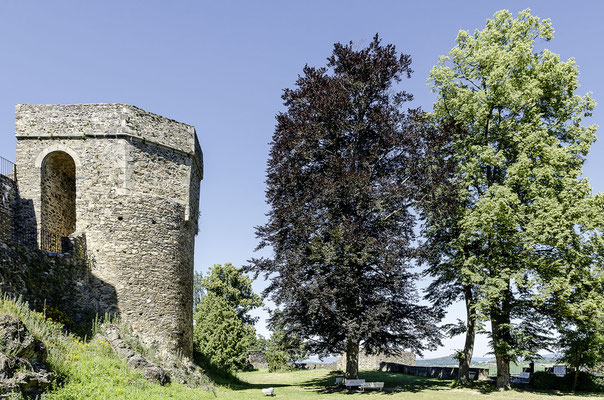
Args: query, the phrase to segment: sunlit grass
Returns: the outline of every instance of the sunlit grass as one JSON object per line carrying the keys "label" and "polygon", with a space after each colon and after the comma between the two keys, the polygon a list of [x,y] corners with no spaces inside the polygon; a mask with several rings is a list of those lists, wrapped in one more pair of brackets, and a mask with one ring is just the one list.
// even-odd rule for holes
{"label": "sunlit grass", "polygon": [[361,392],[343,390],[334,386],[336,374],[323,370],[310,370],[269,373],[265,371],[243,372],[237,374],[238,381],[222,382],[223,386],[217,386],[214,393],[199,389],[193,389],[177,383],[161,386],[149,382],[137,371],[130,368],[113,351],[109,343],[97,337],[91,340],[84,340],[74,335],[65,333],[61,324],[45,317],[43,313],[30,311],[24,303],[4,298],[0,300],[0,314],[8,314],[20,318],[32,334],[45,343],[48,349],[48,363],[60,378],[49,392],[43,395],[43,399],[63,400],[88,399],[148,399],[152,400],[167,399],[267,399],[260,389],[274,386],[276,397],[284,399],[324,399],[328,400],[378,398],[390,399],[441,400],[449,399],[456,400],[480,399],[491,400],[534,400],[552,398],[563,400],[594,398],[602,398],[601,395],[591,394],[574,395],[554,392],[546,393],[523,391],[495,392],[488,384],[479,384],[472,388],[455,388],[452,381],[425,378],[395,373],[372,371],[362,371],[359,376],[369,381],[383,381],[390,390],[382,392],[372,391]]}
{"label": "sunlit grass", "polygon": [[6,298],[0,299],[0,314],[7,314],[20,318],[33,336],[45,343],[48,351],[47,362],[58,378],[50,392],[44,395],[43,399],[133,399],[194,399],[215,398],[212,392],[189,388],[177,383],[161,386],[149,382],[137,371],[131,369],[113,351],[110,345],[105,340],[96,338],[87,342],[74,335],[64,333],[62,325],[45,317],[43,313],[30,311],[25,303]]}

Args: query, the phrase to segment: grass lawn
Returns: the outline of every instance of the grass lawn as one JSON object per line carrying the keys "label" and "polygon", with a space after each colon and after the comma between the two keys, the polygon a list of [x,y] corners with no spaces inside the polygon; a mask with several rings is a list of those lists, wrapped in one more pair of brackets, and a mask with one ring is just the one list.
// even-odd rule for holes
{"label": "grass lawn", "polygon": [[217,378],[213,391],[190,388],[177,383],[161,386],[148,382],[140,371],[132,370],[116,354],[106,341],[96,338],[86,342],[76,336],[63,332],[63,326],[46,318],[43,314],[29,310],[26,304],[0,297],[0,315],[7,314],[21,319],[33,336],[44,342],[48,350],[48,365],[62,378],[60,383],[43,395],[43,399],[54,400],[97,400],[120,399],[124,400],[205,399],[211,400],[248,399],[269,399],[259,389],[274,387],[276,399],[323,399],[327,400],[380,398],[387,399],[485,400],[580,399],[604,399],[603,394],[582,394],[577,396],[570,394],[553,392],[543,393],[521,390],[496,393],[489,384],[479,383],[475,388],[461,389],[453,387],[452,381],[431,379],[402,374],[372,371],[362,371],[359,377],[371,381],[384,381],[387,391],[379,392],[373,390],[364,392],[343,390],[334,386],[336,376],[325,370],[314,370],[272,373],[266,371],[242,372],[237,375],[238,380],[231,377]]}
{"label": "grass lawn", "polygon": [[378,392],[373,390],[362,393],[357,391],[337,390],[330,386],[335,382],[335,376],[324,370],[310,370],[276,373],[269,373],[265,371],[244,372],[237,374],[242,384],[235,384],[228,387],[219,387],[216,394],[218,399],[267,399],[260,389],[270,387],[275,387],[275,397],[286,399],[362,399],[373,398],[396,399],[414,399],[418,400],[431,399],[454,399],[467,400],[478,399],[493,400],[504,399],[508,400],[555,399],[603,399],[602,394],[584,394],[574,395],[566,393],[553,392],[543,393],[531,391],[517,390],[502,392],[493,391],[488,385],[482,384],[470,389],[462,389],[454,388],[451,381],[425,378],[402,374],[372,371],[362,371],[359,377],[368,381],[384,381],[387,388],[396,388],[392,391]]}

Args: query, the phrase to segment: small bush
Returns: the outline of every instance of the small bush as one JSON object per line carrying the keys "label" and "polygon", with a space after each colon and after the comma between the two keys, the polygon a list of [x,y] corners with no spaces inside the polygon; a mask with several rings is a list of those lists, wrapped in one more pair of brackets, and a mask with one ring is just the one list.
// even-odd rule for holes
{"label": "small bush", "polygon": [[[583,371],[580,371],[578,377],[576,391],[591,392],[600,392],[604,391],[604,384],[603,379]],[[564,386],[566,390],[573,390],[573,386],[575,377],[574,371],[570,371],[572,372],[567,373],[562,380],[564,381]]]}
{"label": "small bush", "polygon": [[[563,378],[550,373],[542,371],[537,371],[530,377],[530,384],[534,389],[543,390],[551,390],[572,391],[575,377],[574,370],[567,373]],[[577,384],[576,391],[593,392],[600,392],[604,391],[604,384],[603,379],[595,376],[586,372],[580,371],[579,374]]]}
{"label": "small bush", "polygon": [[532,374],[530,378],[530,384],[534,389],[543,390],[563,390],[565,385],[563,378],[562,378],[550,373],[542,371],[537,371]]}
{"label": "small bush", "polygon": [[294,365],[290,363],[291,359],[291,355],[285,351],[281,351],[272,349],[266,352],[268,367],[268,371],[273,372],[285,370],[292,370]]}

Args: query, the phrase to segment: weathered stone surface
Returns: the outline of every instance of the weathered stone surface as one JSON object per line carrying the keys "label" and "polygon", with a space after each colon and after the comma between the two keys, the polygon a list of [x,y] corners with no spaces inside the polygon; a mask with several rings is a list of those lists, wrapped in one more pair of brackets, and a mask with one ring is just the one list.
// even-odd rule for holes
{"label": "weathered stone surface", "polygon": [[[84,105],[18,105],[16,109],[17,165],[18,198],[15,218],[18,222],[17,236],[27,238],[36,244],[48,236],[56,248],[65,249],[66,243],[51,238],[69,235],[83,243],[80,247],[89,263],[91,276],[105,285],[95,293],[98,312],[119,314],[146,343],[167,351],[179,351],[190,357],[192,353],[192,290],[194,237],[197,232],[200,181],[203,175],[202,153],[193,127],[124,104],[88,104]],[[72,202],[72,161],[75,168],[75,205],[69,206]],[[75,207],[75,224],[72,219],[72,208]]]}
{"label": "weathered stone surface", "polygon": [[123,340],[120,330],[115,324],[103,325],[103,334],[116,353],[123,359],[124,359],[131,368],[141,370],[145,378],[152,382],[164,385],[170,382],[170,376],[168,372],[145,357],[141,354],[133,350],[127,341]]}
{"label": "weathered stone surface", "polygon": [[46,348],[42,342],[34,338],[19,319],[8,315],[0,315],[0,399],[14,393],[20,393],[31,397],[35,397],[42,393],[52,382],[54,375],[45,363],[47,353]]}
{"label": "weathered stone surface", "polygon": [[46,252],[9,242],[0,242],[0,290],[4,295],[8,295],[14,298],[20,297],[29,303],[30,307],[40,312],[45,311],[46,315],[74,329],[80,324],[93,319],[96,314],[102,315],[103,311],[114,304],[117,300],[115,289],[92,274],[85,261],[74,255],[49,256]]}
{"label": "weathered stone surface", "polygon": [[[378,355],[368,355],[362,350],[359,355],[359,369],[372,370],[379,370],[385,363],[395,363],[413,366],[416,364],[416,355],[411,352],[402,352],[396,355],[386,355],[382,354]],[[344,370],[346,369],[346,356],[344,353],[337,362],[337,369]]]}
{"label": "weathered stone surface", "polygon": [[170,377],[168,373],[163,369],[159,367],[152,365],[147,365],[144,369],[144,377],[148,380],[157,383],[161,385],[165,385],[170,382]]}
{"label": "weathered stone surface", "polygon": [[249,350],[248,353],[248,369],[257,369],[259,370],[268,369],[268,359],[265,352],[256,350]]}
{"label": "weathered stone surface", "polygon": [[[148,357],[140,353],[141,349],[138,336],[128,332],[122,332],[117,324],[102,324],[100,337],[104,337],[118,355],[127,362],[130,367],[136,369],[141,370],[146,379],[163,385],[173,381],[192,387],[202,388],[206,390],[210,390],[210,380],[199,367],[187,358],[181,357],[173,353],[154,354],[151,351],[151,356],[152,360]],[[144,354],[149,352],[145,349]]]}
{"label": "weathered stone surface", "polygon": [[15,220],[17,196],[17,187],[16,182],[4,175],[0,175],[0,240],[4,241],[12,239],[13,231],[14,233],[13,226]]}

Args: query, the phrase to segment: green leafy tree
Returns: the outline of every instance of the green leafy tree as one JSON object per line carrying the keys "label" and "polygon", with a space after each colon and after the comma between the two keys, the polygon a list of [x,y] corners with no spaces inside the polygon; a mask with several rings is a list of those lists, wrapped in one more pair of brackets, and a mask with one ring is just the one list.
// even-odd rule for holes
{"label": "green leafy tree", "polygon": [[259,334],[257,334],[253,345],[252,346],[252,350],[263,351],[261,352],[266,352],[268,345],[269,340],[264,337],[263,335]]}
{"label": "green leafy tree", "polygon": [[464,252],[456,249],[451,243],[460,233],[458,226],[460,215],[459,210],[463,208],[463,203],[460,199],[460,188],[456,177],[458,166],[455,158],[451,157],[454,136],[460,134],[460,127],[453,121],[440,121],[427,117],[419,121],[422,127],[422,140],[418,141],[423,155],[420,168],[424,171],[424,183],[418,186],[418,193],[415,205],[424,221],[421,232],[424,239],[419,252],[419,261],[429,266],[424,272],[425,276],[435,278],[425,290],[425,298],[431,301],[434,305],[443,309],[458,301],[464,301],[466,310],[466,321],[458,320],[456,324],[448,324],[443,327],[450,337],[465,334],[464,348],[456,352],[455,357],[459,362],[458,381],[462,384],[468,383],[476,333],[483,328],[478,318],[475,301],[476,297],[472,283],[462,277],[459,272],[464,260]]}
{"label": "green leafy tree", "polygon": [[[604,256],[604,250],[601,239],[597,236],[592,236],[579,254],[583,255],[583,261],[589,263],[581,268],[574,268],[567,276],[555,277],[559,282],[553,286],[560,289],[554,292],[552,308],[555,312],[557,326],[560,336],[557,343],[557,347],[562,353],[561,361],[575,369],[572,389],[576,391],[580,370],[604,373],[604,275],[601,267],[602,261],[596,261]],[[590,215],[590,225],[603,216]]]}
{"label": "green leafy tree", "polygon": [[201,355],[203,362],[219,369],[232,371],[244,368],[247,364],[248,351],[254,342],[255,332],[253,325],[244,324],[234,309],[224,298],[211,293],[205,296],[201,301],[195,314],[194,343],[196,351]]}
{"label": "green leafy tree", "polygon": [[[452,182],[457,188],[456,210],[445,218],[431,217],[427,229],[434,235],[442,234],[443,273],[449,273],[457,287],[470,286],[477,319],[491,323],[490,334],[498,368],[497,388],[510,388],[509,363],[519,357],[537,357],[537,350],[548,346],[548,335],[556,312],[547,303],[572,296],[573,282],[565,278],[578,269],[601,269],[601,260],[585,263],[584,246],[590,237],[601,242],[602,226],[590,226],[585,219],[602,213],[601,198],[592,196],[589,184],[581,175],[581,168],[595,136],[596,126],[582,126],[583,117],[590,116],[595,104],[589,95],[577,95],[578,70],[573,60],[560,61],[559,56],[548,50],[535,51],[534,40],[553,38],[553,29],[549,21],[532,16],[529,10],[520,12],[516,19],[506,10],[495,13],[483,31],[459,31],[456,45],[430,72],[434,90],[438,95],[433,115],[440,124],[454,124],[457,128],[450,141],[451,157],[456,166]],[[453,224],[448,230],[444,224]]]}
{"label": "green leafy tree", "polygon": [[402,107],[413,96],[398,89],[397,84],[411,73],[409,55],[397,54],[394,45],[382,45],[377,35],[368,47],[358,50],[351,44],[336,44],[325,68],[305,67],[294,89],[286,89],[282,97],[287,110],[278,116],[267,168],[267,200],[271,208],[267,225],[256,228],[261,248],[272,247],[275,257],[252,260],[250,269],[272,279],[266,291],[281,309],[271,320],[304,341],[310,351],[322,354],[347,352],[346,376],[358,376],[358,358],[360,345],[369,353],[395,353],[405,348],[418,352],[439,344],[439,332],[435,324],[438,314],[419,304],[414,282],[417,277],[411,270],[414,217],[410,209],[415,192],[414,185],[418,180],[415,120],[423,114],[418,110],[405,111]]}
{"label": "green leafy tree", "polygon": [[194,316],[195,323],[193,340],[195,349],[205,362],[215,367],[226,370],[234,370],[244,368],[247,364],[248,350],[255,344],[255,330],[253,326],[255,319],[248,314],[251,310],[262,305],[262,299],[252,291],[252,280],[239,268],[234,267],[230,262],[223,265],[217,264],[209,269],[207,276],[200,280],[200,287],[206,294],[201,299],[196,309]]}
{"label": "green leafy tree", "polygon": [[223,265],[217,264],[210,268],[206,277],[201,280],[201,287],[209,294],[211,293],[225,299],[228,305],[232,307],[237,313],[238,317],[243,323],[251,325],[255,323],[257,319],[248,314],[253,309],[263,305],[262,298],[257,294],[253,292],[252,285],[252,279],[244,273],[242,269],[234,266],[230,263],[226,263]]}
{"label": "green leafy tree", "polygon": [[295,360],[299,359],[305,355],[305,351],[302,341],[294,334],[289,334],[284,329],[280,328],[273,331],[270,338],[267,342],[266,354],[268,363],[269,372],[272,372],[284,369],[291,369]]}

